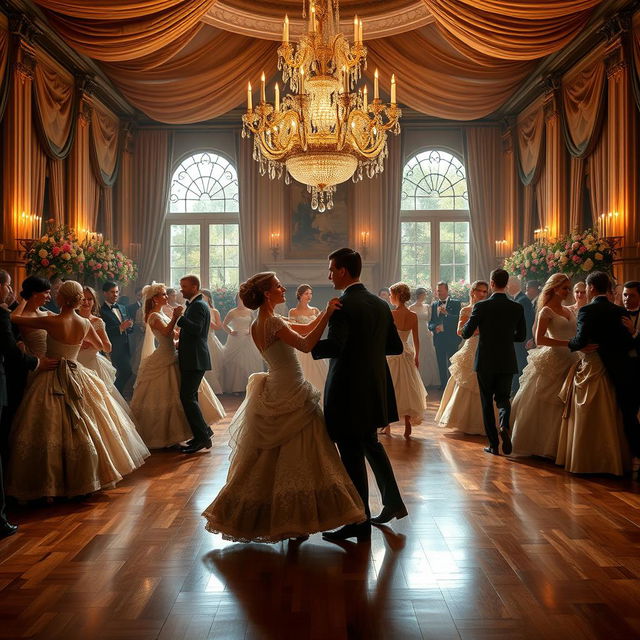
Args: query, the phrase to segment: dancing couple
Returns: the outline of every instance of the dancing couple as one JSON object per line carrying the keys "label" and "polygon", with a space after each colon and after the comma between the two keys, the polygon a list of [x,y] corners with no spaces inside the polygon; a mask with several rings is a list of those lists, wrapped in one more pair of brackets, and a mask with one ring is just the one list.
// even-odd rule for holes
{"label": "dancing couple", "polygon": [[[275,542],[286,539],[301,540],[320,530],[326,540],[339,541],[355,537],[359,542],[370,539],[371,523],[382,524],[407,515],[387,454],[377,439],[377,429],[398,419],[393,387],[385,356],[401,353],[403,348],[387,304],[366,290],[360,281],[361,255],[350,249],[340,249],[329,256],[329,277],[335,289],[344,291],[342,297],[330,300],[325,310],[308,324],[293,324],[274,314],[274,308],[285,301],[285,289],[273,272],[259,273],[242,284],[239,295],[247,308],[260,311],[250,330],[253,339],[268,365],[268,372],[252,374],[247,387],[247,394],[230,425],[231,461],[226,484],[204,514],[207,530],[237,541]],[[324,417],[319,405],[320,394],[303,376],[295,350],[312,354],[315,359],[331,358],[324,394]],[[383,510],[375,519],[370,517],[365,459],[370,463],[382,496]],[[328,324],[329,330],[326,340],[319,340]]]}

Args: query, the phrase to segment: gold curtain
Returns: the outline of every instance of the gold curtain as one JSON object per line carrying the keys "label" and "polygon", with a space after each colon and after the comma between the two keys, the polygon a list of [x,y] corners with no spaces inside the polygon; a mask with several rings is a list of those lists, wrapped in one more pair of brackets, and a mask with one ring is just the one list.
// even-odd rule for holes
{"label": "gold curtain", "polygon": [[519,234],[521,230],[519,215],[519,181],[517,163],[517,155],[515,151],[515,132],[514,127],[510,126],[503,135],[503,151],[502,160],[503,192],[502,223],[495,229],[496,235],[496,240],[506,240],[506,246],[502,248],[502,256],[508,256],[521,241]]}
{"label": "gold curtain", "polygon": [[587,160],[588,187],[590,195],[591,207],[595,222],[599,215],[608,211],[609,195],[609,188],[608,175],[609,171],[608,162],[608,133],[606,128],[602,130],[602,134],[592,153]]}
{"label": "gold curtain", "polygon": [[32,129],[31,141],[32,147],[31,182],[32,188],[31,203],[33,212],[37,215],[42,215],[44,207],[44,202],[48,159],[38,138],[35,128],[35,123],[32,123]]}
{"label": "gold curtain", "polygon": [[132,255],[133,246],[135,235],[134,223],[133,165],[133,136],[130,130],[123,135],[123,146],[120,161],[120,167],[117,180],[114,186],[114,240],[123,251],[132,258],[137,259],[137,255]]}
{"label": "gold curtain", "polygon": [[91,161],[95,176],[99,184],[103,187],[111,187],[114,183],[117,176],[119,153],[119,141],[120,125],[118,117],[97,101],[93,101],[91,110],[90,129],[90,149]]}
{"label": "gold curtain", "polygon": [[10,37],[7,27],[7,19],[4,14],[0,14],[0,120],[2,119],[6,105],[9,85],[9,75],[7,72],[8,68],[9,48]]}
{"label": "gold curtain", "polygon": [[632,54],[631,61],[633,65],[632,84],[637,107],[640,109],[640,12],[636,12],[633,17],[632,24],[632,31],[631,35],[632,43]]}
{"label": "gold curtain", "polygon": [[544,110],[541,98],[518,116],[516,124],[517,151],[519,160],[518,167],[521,180],[524,185],[534,184],[538,179],[544,156],[545,126]]}
{"label": "gold curtain", "polygon": [[571,231],[580,227],[582,222],[583,200],[583,187],[585,176],[586,158],[571,156],[570,161],[569,181],[568,185],[569,189],[569,210],[568,214],[569,230]]}
{"label": "gold curtain", "polygon": [[381,197],[381,235],[380,280],[381,286],[389,286],[400,279],[400,212],[404,157],[402,136],[390,135],[388,141],[388,149],[389,153],[384,172],[378,176],[376,180],[380,185],[371,187],[380,189]]}
{"label": "gold curtain", "polygon": [[599,4],[599,0],[565,0],[561,2],[541,2],[508,0],[423,0],[443,34],[457,49],[473,60],[479,61],[477,54],[508,60],[530,60],[542,57],[557,51],[570,42],[586,24],[594,7]]}
{"label": "gold curtain", "polygon": [[544,194],[544,199],[540,198],[538,202],[541,226],[547,229],[550,238],[558,238],[567,232],[569,224],[567,209],[568,197],[566,185],[566,150],[563,138],[559,110],[557,90],[546,96],[545,113],[545,140],[544,179],[545,183]]}
{"label": "gold curtain", "polygon": [[49,180],[51,214],[56,222],[61,223],[65,222],[66,210],[66,191],[65,193],[66,164],[63,159],[49,159]]}
{"label": "gold curtain", "polygon": [[114,238],[114,221],[113,198],[113,188],[109,186],[101,186],[99,190],[99,196],[102,203],[103,219],[103,227],[99,230],[103,233],[105,237],[111,240]]}
{"label": "gold curtain", "polygon": [[68,156],[73,143],[77,113],[77,97],[73,75],[60,66],[42,51],[36,49],[36,64],[34,74],[34,118],[41,144],[49,157],[54,158],[64,158]]}
{"label": "gold curtain", "polygon": [[201,20],[217,0],[190,0],[170,1],[166,0],[146,2],[125,0],[115,3],[104,0],[75,0],[69,2],[58,0],[35,0],[36,4],[47,10],[47,14],[52,27],[76,50],[92,58],[105,61],[117,61],[132,60],[155,52],[170,44],[179,42],[184,46],[199,30]]}

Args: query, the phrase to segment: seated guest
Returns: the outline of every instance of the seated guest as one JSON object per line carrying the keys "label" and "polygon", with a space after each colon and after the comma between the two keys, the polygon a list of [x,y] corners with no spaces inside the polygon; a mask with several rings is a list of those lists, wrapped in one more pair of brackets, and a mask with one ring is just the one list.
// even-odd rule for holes
{"label": "seated guest", "polygon": [[7,294],[3,302],[0,302],[0,307],[5,309],[11,311],[18,305],[15,295],[11,286],[11,275],[7,271],[0,269],[0,287],[5,287]]}

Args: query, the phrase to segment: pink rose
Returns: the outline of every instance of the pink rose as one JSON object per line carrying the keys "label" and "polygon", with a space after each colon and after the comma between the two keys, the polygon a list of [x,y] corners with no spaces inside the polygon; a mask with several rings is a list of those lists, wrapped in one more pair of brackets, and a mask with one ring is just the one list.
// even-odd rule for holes
{"label": "pink rose", "polygon": [[569,244],[568,241],[565,245],[565,249],[567,249],[567,250],[571,248],[570,242]]}
{"label": "pink rose", "polygon": [[41,260],[41,265],[45,267],[49,265],[49,260],[45,258]]}
{"label": "pink rose", "polygon": [[534,259],[533,262],[534,265],[536,265],[540,262],[539,261],[538,259]]}
{"label": "pink rose", "polygon": [[59,247],[55,246],[52,249],[52,253],[54,257],[56,257],[60,254],[61,250]]}
{"label": "pink rose", "polygon": [[588,250],[586,248],[583,244],[578,251],[579,254],[582,254]]}
{"label": "pink rose", "polygon": [[537,270],[538,269],[534,266],[532,266],[531,269],[532,272],[536,272]]}
{"label": "pink rose", "polygon": [[71,246],[69,243],[65,243],[62,247],[62,251],[65,252],[70,252],[71,250]]}

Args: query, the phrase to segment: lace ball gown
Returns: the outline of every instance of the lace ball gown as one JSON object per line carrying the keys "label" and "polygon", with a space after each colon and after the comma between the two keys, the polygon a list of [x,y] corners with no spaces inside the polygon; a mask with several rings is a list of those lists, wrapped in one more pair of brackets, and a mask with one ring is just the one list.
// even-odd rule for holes
{"label": "lace ball gown", "polygon": [[[327,360],[314,360],[312,353],[306,353],[299,351],[295,351],[301,366],[304,378],[316,389],[320,392],[321,404],[323,403],[324,390],[328,369],[328,365]],[[290,321],[294,323],[303,324],[308,324],[315,320],[315,315],[308,316],[298,315]]]}
{"label": "lace ball gown", "polygon": [[[559,396],[568,373],[577,360],[579,355],[572,352],[565,346],[543,346],[529,351],[527,364],[520,378],[520,387],[512,403],[512,432],[513,454],[522,456],[535,455],[555,459],[556,455],[564,405]],[[569,340],[576,335],[576,317],[572,314],[567,318],[556,313],[547,306],[540,311],[540,317],[549,319],[547,335],[556,340]]]}
{"label": "lace ball gown", "polygon": [[411,330],[397,330],[404,345],[403,353],[399,355],[387,356],[387,360],[393,383],[395,393],[398,415],[402,421],[403,416],[408,415],[414,425],[421,423],[427,406],[427,393],[415,363],[415,353],[411,336]]}
{"label": "lace ball gown", "polygon": [[[164,336],[147,324],[146,331],[153,331],[158,346],[153,353],[141,361],[131,403],[131,408],[141,435],[147,446],[152,449],[169,447],[192,438],[193,435],[180,400],[180,373],[176,350],[172,335]],[[225,417],[226,413],[207,382],[203,379],[200,385],[198,399],[205,422],[210,426]],[[149,314],[147,322],[157,314],[165,325],[171,320],[162,313]]]}
{"label": "lace ball gown", "polygon": [[208,345],[211,361],[211,370],[205,372],[205,379],[211,387],[214,393],[219,395],[223,393],[222,381],[224,372],[224,362],[223,358],[224,352],[224,348],[217,337],[214,330],[210,328],[208,336]]}
{"label": "lace ball gown", "polygon": [[7,493],[21,500],[30,500],[45,497],[69,497],[86,494],[113,485],[142,464],[143,458],[149,455],[129,418],[109,393],[103,382],[94,372],[78,363],[77,358],[81,345],[67,345],[46,335],[46,355],[61,360],[56,370],[39,372],[32,380],[15,417],[10,436],[10,457],[7,472]]}
{"label": "lace ball gown", "polygon": [[275,336],[285,322],[282,318],[272,317],[267,324],[263,355],[268,365],[268,372],[251,375],[245,399],[230,424],[231,462],[226,483],[210,506],[203,513],[208,531],[222,534],[224,538],[239,541],[275,542],[366,520],[363,505],[341,462],[334,444],[329,439],[319,403],[319,393],[304,378],[294,350]]}
{"label": "lace ball gown", "polygon": [[420,361],[419,372],[425,387],[440,385],[440,381],[435,350],[433,340],[433,333],[428,329],[428,324],[431,318],[431,308],[427,305],[421,306],[412,306],[411,310],[415,312],[418,317],[418,324],[420,347]]}
{"label": "lace ball gown", "polygon": [[238,335],[228,335],[224,350],[224,382],[223,386],[225,393],[245,393],[249,376],[254,373],[264,371],[264,365],[263,358],[253,342],[250,331],[253,320],[252,315],[235,315],[230,323],[231,327]]}

